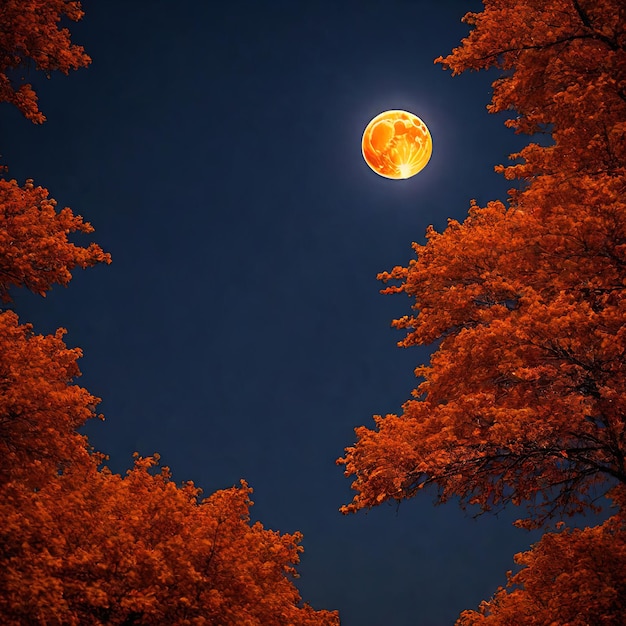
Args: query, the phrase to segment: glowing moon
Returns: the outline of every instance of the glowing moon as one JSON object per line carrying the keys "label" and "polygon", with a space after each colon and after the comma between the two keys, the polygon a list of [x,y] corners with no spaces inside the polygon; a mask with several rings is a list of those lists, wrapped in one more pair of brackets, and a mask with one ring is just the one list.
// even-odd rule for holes
{"label": "glowing moon", "polygon": [[390,110],[379,114],[371,120],[365,129],[362,140],[362,154],[369,167],[380,176],[393,179],[404,179],[412,177],[426,166],[432,154],[432,139],[429,131],[424,122],[414,114],[401,110]]}

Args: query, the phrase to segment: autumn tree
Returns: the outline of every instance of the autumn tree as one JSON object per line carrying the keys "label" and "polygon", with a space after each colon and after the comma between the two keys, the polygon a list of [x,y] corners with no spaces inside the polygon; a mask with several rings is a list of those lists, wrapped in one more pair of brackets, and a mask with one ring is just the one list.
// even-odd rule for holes
{"label": "autumn tree", "polygon": [[[451,220],[443,233],[429,227],[425,245],[412,244],[417,258],[378,277],[388,285],[383,293],[405,293],[412,300],[412,312],[393,321],[394,326],[407,332],[400,346],[435,345],[429,364],[415,370],[420,382],[400,415],[375,416],[375,428],[357,427],[357,441],[340,460],[357,493],[343,511],[352,512],[384,502],[410,498],[430,484],[441,503],[453,497],[484,512],[510,503],[527,506],[528,516],[520,525],[540,526],[556,515],[569,515],[596,508],[598,496],[626,483],[626,157],[626,6],[622,0],[484,0],[484,11],[464,16],[472,30],[459,48],[438,61],[455,73],[492,68],[499,70],[488,110],[509,113],[508,126],[533,138],[513,159],[513,164],[496,168],[516,184],[506,204],[496,200],[481,208],[474,202],[464,223]],[[516,598],[527,607],[544,600],[533,592],[531,581],[542,575],[552,583],[586,550],[598,556],[618,534],[620,520],[598,528],[546,537],[534,550],[518,558],[527,567],[511,580],[525,589],[509,594],[502,590],[483,613],[499,608],[500,615],[514,615]],[[618,565],[598,558],[587,591],[604,595],[608,588],[598,580]],[[626,608],[618,602],[607,609],[607,624],[625,623]],[[569,547],[574,555],[547,568],[544,556]],[[557,615],[554,601],[540,619],[523,623],[551,624]],[[572,603],[571,576],[563,579],[561,602]],[[502,617],[485,623],[519,624],[519,619]],[[466,617],[466,623],[482,623],[476,616]],[[614,587],[623,594],[623,576]],[[623,549],[615,558],[625,566]]]}
{"label": "autumn tree", "polygon": [[67,286],[71,278],[71,271],[76,267],[86,268],[100,262],[110,263],[110,255],[103,252],[97,244],[91,243],[86,249],[69,241],[68,235],[74,232],[91,233],[94,229],[79,216],[75,216],[67,206],[57,213],[55,200],[50,198],[46,189],[34,186],[33,181],[29,180],[21,187],[15,180],[0,179],[0,221],[2,225],[0,232],[0,299],[4,302],[10,302],[9,288],[14,287],[24,287],[37,294],[44,296],[54,283]]}
{"label": "autumn tree", "polygon": [[32,489],[39,488],[69,465],[90,463],[88,443],[78,430],[87,420],[95,415],[95,408],[99,400],[73,382],[80,373],[76,362],[81,350],[67,348],[62,339],[64,329],[59,329],[55,335],[44,336],[35,334],[30,325],[20,325],[17,316],[11,311],[0,312],[0,490],[10,482],[20,481]]}
{"label": "autumn tree", "polygon": [[[358,493],[345,512],[412,497],[427,485],[436,486],[441,503],[454,496],[485,511],[509,502],[528,505],[528,525],[540,525],[555,513],[573,514],[591,507],[598,492],[626,482],[625,384],[626,182],[626,8],[622,1],[532,0],[485,0],[484,12],[465,16],[473,29],[460,48],[439,61],[456,73],[472,69],[499,68],[489,110],[513,112],[508,124],[518,132],[550,139],[531,143],[514,157],[516,164],[498,168],[508,179],[519,179],[521,188],[511,192],[508,205],[495,201],[482,208],[473,203],[463,224],[451,220],[443,234],[428,229],[426,245],[413,244],[418,259],[380,275],[388,293],[407,293],[415,311],[394,321],[394,326],[408,331],[402,346],[437,344],[429,365],[415,371],[422,380],[400,415],[376,416],[376,428],[357,428],[358,441],[341,460]],[[615,598],[623,595],[623,548],[607,561],[599,557],[611,542],[623,546],[623,520],[614,518],[599,528],[546,536],[535,549],[517,558],[526,567],[510,579],[514,592],[501,591],[477,613],[465,613],[460,623],[519,624],[548,624],[577,593],[594,594],[607,624],[622,623],[626,610]],[[572,566],[585,556],[594,561],[585,569],[596,573],[581,587]]]}
{"label": "autumn tree", "polygon": [[[94,229],[67,207],[57,213],[55,200],[49,197],[47,189],[36,187],[30,179],[22,187],[14,180],[0,179],[0,219],[2,226],[0,233],[0,297],[3,302],[10,302],[8,291],[11,286],[22,286],[42,295],[55,283],[68,285],[73,267],[86,267],[99,262],[110,263],[110,257],[95,243],[84,249],[69,242],[67,235],[76,232],[91,233]],[[30,83],[25,83],[22,75],[33,69],[49,75],[56,70],[68,75],[70,70],[87,66],[91,60],[82,47],[71,43],[69,29],[59,26],[63,19],[78,21],[84,16],[80,2],[68,0],[3,0],[0,6],[0,101],[15,105],[28,120],[40,124],[46,119],[37,106],[37,96]]]}
{"label": "autumn tree", "polygon": [[[0,485],[18,477],[39,487],[44,475],[49,477],[71,462],[83,462],[89,457],[86,439],[76,431],[90,417],[95,416],[95,407],[99,400],[71,381],[80,374],[76,361],[81,354],[79,349],[68,349],[62,341],[64,330],[60,328],[54,336],[35,335],[30,325],[20,325],[14,312],[4,310],[0,315],[0,447]],[[110,263],[110,256],[95,243],[83,248],[68,239],[73,232],[91,233],[94,229],[68,208],[57,211],[56,201],[49,197],[48,191],[28,180],[21,187],[15,180],[2,178],[0,184],[0,299],[5,303],[11,302],[10,288],[21,287],[43,296],[55,284],[68,285],[74,267],[84,268],[101,262]],[[65,72],[87,65],[90,60],[81,47],[70,44],[69,30],[58,27],[62,17],[77,20],[82,17],[80,3],[61,0],[5,0],[0,6],[0,100],[16,105],[26,118],[36,123],[44,122],[45,118],[38,108],[36,95],[30,84],[24,83],[16,72],[26,70],[34,63],[34,69],[49,73],[54,70]]]}
{"label": "autumn tree", "polygon": [[[271,626],[334,626],[339,623],[336,612],[316,611],[302,602],[294,583],[301,546],[301,534],[280,534],[250,521],[251,490],[244,481],[240,487],[222,490],[203,500],[193,483],[175,484],[167,467],[158,467],[158,458],[139,458],[124,478],[101,466],[106,457],[93,451],[78,429],[95,414],[99,400],[77,384],[79,348],[69,349],[63,341],[64,328],[49,336],[38,335],[11,310],[0,310],[0,589],[0,622],[6,626],[28,624],[176,625]],[[94,229],[68,208],[58,211],[47,190],[27,181],[22,187],[14,180],[0,179],[0,300],[10,303],[13,288],[26,288],[43,297],[54,284],[67,285],[75,268],[110,262],[110,256],[94,243],[86,247],[73,244],[68,236],[76,232],[91,233]],[[90,62],[80,47],[71,44],[68,31],[59,27],[60,18],[81,19],[81,3],[63,0],[5,0],[0,3],[0,100],[14,104],[34,123],[45,121],[30,84],[15,84],[16,71],[34,63],[36,70],[67,72]]]}
{"label": "autumn tree", "polygon": [[156,468],[158,458],[139,459],[124,478],[98,466],[104,458],[91,450],[86,437],[77,431],[93,415],[99,400],[73,382],[80,373],[77,362],[81,350],[67,348],[63,341],[63,328],[46,337],[34,333],[31,325],[20,325],[14,311],[0,312],[0,518],[0,622],[8,626],[26,624],[208,624],[231,626],[334,626],[339,623],[336,612],[316,611],[302,602],[294,582],[301,546],[301,534],[281,534],[249,521],[250,490],[244,482],[241,487],[218,491],[202,501],[199,489],[189,483],[179,486],[173,482],[168,468]]}
{"label": "autumn tree", "polygon": [[[62,341],[64,328],[47,337],[34,334],[30,325],[20,325],[16,313],[0,310],[0,485],[18,478],[35,487],[70,463],[87,462],[89,457],[87,441],[76,431],[94,412],[99,400],[72,382],[80,373],[76,362],[81,353],[79,349],[68,349]],[[75,268],[110,262],[110,256],[94,243],[84,247],[72,243],[69,238],[75,232],[92,233],[93,227],[67,208],[57,211],[57,202],[49,196],[48,191],[28,180],[21,186],[13,179],[0,178],[0,299],[4,304],[12,301],[10,290],[19,286],[42,296],[56,284],[67,285]],[[36,95],[29,84],[15,85],[16,70],[26,70],[33,62],[35,69],[48,73],[56,69],[64,72],[87,65],[90,59],[79,46],[71,45],[68,29],[59,29],[59,22],[63,16],[77,21],[82,15],[80,3],[61,0],[6,0],[0,4],[0,100],[14,104],[32,122],[41,122],[45,120],[38,108]]]}
{"label": "autumn tree", "polygon": [[491,600],[482,603],[477,611],[464,611],[457,622],[458,626],[540,626],[552,624],[623,626],[626,613],[626,522],[624,516],[624,489],[620,494],[613,494],[621,506],[619,511],[602,524],[595,527],[545,534],[532,550],[515,555],[515,562],[523,568],[514,575],[509,571],[507,588],[499,588]]}
{"label": "autumn tree", "polygon": [[79,21],[83,15],[80,1],[71,0],[3,0],[0,4],[0,98],[0,102],[8,102],[16,106],[26,118],[36,123],[42,123],[45,119],[37,104],[37,96],[31,84],[25,82],[24,73],[33,68],[48,74],[57,70],[67,75],[70,70],[87,66],[91,60],[82,47],[71,43],[69,30],[59,25],[64,18],[73,21]]}
{"label": "autumn tree", "polygon": [[451,220],[443,233],[428,229],[426,245],[413,244],[418,258],[379,276],[388,286],[385,293],[405,293],[412,299],[414,312],[394,321],[394,326],[408,331],[400,346],[437,344],[429,365],[417,369],[421,381],[400,415],[376,416],[376,428],[357,428],[358,441],[341,460],[358,494],[343,511],[354,511],[386,501],[410,498],[428,484],[438,487],[440,502],[453,496],[487,510],[509,502],[526,503],[536,524],[557,511],[570,515],[590,506],[598,490],[626,481],[624,417],[626,413],[626,298],[626,8],[621,0],[486,0],[484,12],[464,17],[473,29],[460,48],[438,62],[458,73],[470,69],[499,68],[489,110],[513,112],[508,124],[521,133],[546,133],[551,140],[531,143],[513,158],[521,162],[500,169],[507,178],[520,180],[521,189],[512,192],[507,206],[497,200],[482,208],[473,203],[463,224]]}
{"label": "autumn tree", "polygon": [[249,513],[251,489],[243,482],[240,487],[218,491],[206,499],[200,499],[200,491],[191,482],[178,487],[172,480],[168,468],[157,466],[158,458],[137,458],[135,466],[125,477],[92,468],[75,466],[34,495],[16,488],[6,491],[0,505],[3,522],[0,532],[0,615],[7,626],[27,623],[116,625],[127,624],[183,624],[237,626],[336,626],[339,622],[335,612],[317,611],[302,603],[293,581],[301,550],[299,533],[288,535],[265,529],[259,522],[251,524]]}

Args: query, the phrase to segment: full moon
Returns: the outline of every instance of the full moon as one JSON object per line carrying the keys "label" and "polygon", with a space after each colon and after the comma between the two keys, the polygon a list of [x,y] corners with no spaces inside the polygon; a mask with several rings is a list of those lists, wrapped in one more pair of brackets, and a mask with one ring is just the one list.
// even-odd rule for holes
{"label": "full moon", "polygon": [[365,129],[362,140],[362,154],[369,167],[375,172],[381,176],[392,179],[407,179],[418,173],[427,165],[432,153],[432,139],[428,128],[420,118],[409,112],[402,110],[390,110],[379,114],[371,120]]}

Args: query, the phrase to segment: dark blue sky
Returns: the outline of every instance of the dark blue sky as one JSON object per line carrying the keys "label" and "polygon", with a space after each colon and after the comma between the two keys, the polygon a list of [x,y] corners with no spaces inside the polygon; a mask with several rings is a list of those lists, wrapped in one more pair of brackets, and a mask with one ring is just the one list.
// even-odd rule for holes
{"label": "dark blue sky", "polygon": [[[412,259],[411,241],[421,241],[429,223],[443,229],[449,217],[463,219],[472,197],[481,203],[506,196],[507,183],[492,171],[523,141],[486,112],[492,76],[473,74],[454,78],[432,60],[450,51],[468,31],[459,20],[466,10],[480,8],[478,1],[371,0],[231,2],[86,0],[84,21],[70,29],[94,60],[90,68],[66,76],[32,77],[48,123],[34,127],[6,104],[1,107],[2,160],[20,182],[29,177],[95,226],[94,239],[113,255],[113,264],[77,273],[67,289],[56,288],[44,299],[20,293],[13,308],[40,333],[66,326],[68,345],[84,349],[82,384],[101,398],[106,421],[87,428],[94,446],[110,455],[110,467],[123,473],[130,465],[132,452],[160,453],[177,480],[193,480],[208,493],[246,479],[255,490],[252,517],[281,532],[303,531],[305,548],[298,585],[305,600],[317,608],[339,609],[343,626],[435,626],[451,624],[463,608],[473,608],[503,583],[514,554],[537,537],[511,527],[515,512],[474,520],[452,504],[435,508],[429,496],[345,518],[337,509],[351,499],[350,484],[334,461],[354,439],[354,427],[372,423],[371,415],[398,411],[415,385],[413,369],[428,358],[428,350],[397,348],[390,321],[409,312],[407,298],[380,295],[376,273]],[[404,108],[423,118],[431,132],[435,148],[428,168],[408,181],[393,181],[376,176],[361,159],[360,137],[369,119],[389,108]]]}

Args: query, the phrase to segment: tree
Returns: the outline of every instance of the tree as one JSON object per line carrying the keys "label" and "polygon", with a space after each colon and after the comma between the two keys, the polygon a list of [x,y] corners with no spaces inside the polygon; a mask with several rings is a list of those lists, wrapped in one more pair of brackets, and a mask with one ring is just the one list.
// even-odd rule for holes
{"label": "tree", "polygon": [[515,561],[524,568],[513,576],[509,571],[509,591],[500,587],[491,600],[482,603],[478,611],[464,611],[457,622],[458,626],[516,626],[520,624],[535,626],[554,624],[613,626],[623,626],[626,609],[626,528],[623,511],[624,491],[617,497],[623,507],[619,512],[597,527],[569,530],[558,533],[546,533],[532,550],[516,555]]}
{"label": "tree", "polygon": [[49,76],[52,71],[58,70],[65,74],[74,69],[87,66],[91,60],[82,47],[71,43],[69,30],[58,26],[63,17],[73,21],[79,21],[83,15],[80,2],[73,0],[4,0],[0,6],[0,23],[3,27],[0,31],[0,100],[14,104],[26,118],[36,123],[45,122],[45,117],[40,111],[37,104],[37,96],[30,83],[24,83],[24,78],[17,75],[19,70],[29,69],[33,63],[35,69],[43,71]]}
{"label": "tree", "polygon": [[55,335],[44,336],[33,334],[31,325],[19,325],[17,315],[11,311],[0,312],[0,489],[12,481],[20,481],[31,489],[41,488],[46,482],[73,464],[91,464],[87,439],[76,431],[93,415],[99,400],[71,381],[80,374],[76,361],[82,352],[78,349],[68,349],[62,339],[65,329],[59,329]]}
{"label": "tree", "polygon": [[490,110],[515,112],[508,124],[523,134],[546,133],[550,141],[534,142],[512,157],[522,162],[500,169],[508,179],[518,178],[521,189],[511,191],[508,206],[496,201],[482,208],[473,203],[463,224],[451,220],[443,234],[428,229],[426,245],[413,244],[418,259],[378,276],[391,284],[384,293],[406,293],[413,301],[414,313],[395,320],[393,326],[408,330],[400,345],[437,344],[429,365],[415,370],[422,380],[400,415],[375,416],[375,429],[357,428],[357,441],[339,461],[354,479],[355,499],[342,510],[347,512],[413,496],[428,484],[436,485],[441,503],[454,496],[485,511],[509,502],[528,505],[528,524],[540,525],[557,512],[570,515],[592,507],[598,493],[626,480],[626,327],[624,323],[626,270],[626,8],[621,0],[486,0],[484,12],[464,17],[475,29],[450,56],[437,60],[457,73],[470,69],[498,68]]}
{"label": "tree", "polygon": [[136,458],[135,467],[124,477],[93,467],[73,467],[34,494],[15,484],[5,490],[0,505],[3,524],[0,530],[0,586],[3,590],[0,605],[2,624],[47,623],[110,625],[133,624],[220,624],[224,626],[296,625],[301,626],[333,626],[339,623],[336,612],[315,611],[307,604],[300,606],[300,597],[293,581],[300,551],[301,534],[280,534],[249,522],[250,490],[246,484],[217,492],[202,501],[194,484],[175,485],[167,467],[157,468],[157,458]]}
{"label": "tree", "polygon": [[[63,342],[64,328],[47,337],[34,334],[30,325],[20,325],[16,314],[11,311],[1,311],[0,319],[0,486],[18,479],[33,488],[40,488],[45,481],[73,463],[92,463],[86,438],[76,431],[93,415],[99,400],[71,381],[81,374],[76,362],[81,355],[80,349],[68,349]],[[28,179],[22,187],[15,181],[2,178],[0,184],[0,297],[3,303],[11,302],[10,288],[21,287],[43,296],[55,284],[68,285],[74,267],[85,268],[101,262],[110,263],[112,258],[95,243],[83,247],[70,242],[68,236],[75,232],[92,233],[94,228],[66,207],[57,213],[55,200],[49,197],[48,191]],[[67,29],[59,30],[58,23],[63,15],[76,21],[82,17],[80,3],[61,0],[6,0],[0,7],[0,100],[15,104],[26,117],[36,123],[46,120],[38,109],[36,95],[29,84],[15,87],[10,79],[12,72],[34,60],[36,69],[48,72],[58,69],[64,72],[86,65],[90,60],[80,47],[71,45]]]}
{"label": "tree", "polygon": [[[81,353],[80,349],[68,349],[63,342],[64,328],[47,337],[34,334],[30,325],[20,325],[16,314],[11,311],[0,311],[0,478],[0,486],[18,479],[33,488],[40,488],[45,481],[73,463],[92,463],[86,438],[76,431],[93,415],[99,400],[71,381],[81,375],[76,362]],[[85,248],[70,242],[68,236],[75,232],[92,233],[93,227],[66,207],[57,213],[55,200],[49,197],[48,191],[28,179],[22,187],[14,180],[0,178],[0,299],[5,303],[11,302],[10,288],[22,287],[42,296],[55,284],[68,285],[74,267],[86,268],[100,262],[111,263],[111,257],[93,242]],[[39,124],[46,119],[38,109],[36,95],[29,84],[14,85],[15,72],[34,62],[36,70],[67,72],[89,64],[90,60],[81,47],[72,45],[68,30],[58,28],[62,16],[78,21],[82,16],[80,3],[63,0],[6,0],[0,8],[0,100],[16,105],[27,119]]]}
{"label": "tree", "polygon": [[293,581],[300,551],[301,534],[281,534],[249,522],[250,490],[244,482],[241,487],[219,491],[201,502],[200,491],[189,482],[179,487],[172,481],[168,467],[155,473],[158,457],[138,460],[125,478],[98,467],[104,457],[91,451],[86,437],[76,430],[94,415],[99,400],[71,381],[80,373],[76,362],[81,350],[67,348],[62,339],[63,329],[48,337],[33,334],[31,325],[20,325],[13,311],[0,313],[0,516],[4,519],[0,532],[0,621],[4,624],[217,624],[331,626],[339,623],[335,612],[316,611],[302,602]]}
{"label": "tree", "polygon": [[[302,603],[294,582],[301,546],[301,534],[280,534],[250,521],[251,490],[244,481],[239,488],[224,489],[203,500],[193,483],[175,484],[167,467],[158,467],[158,458],[139,458],[124,478],[101,466],[106,457],[93,451],[79,429],[95,412],[99,399],[73,382],[81,374],[77,364],[81,349],[70,349],[63,343],[64,328],[46,337],[34,333],[31,325],[20,324],[14,311],[0,311],[0,620],[4,624],[119,624],[336,626],[337,612],[317,611]],[[47,191],[28,180],[22,187],[14,180],[0,179],[0,300],[11,303],[11,290],[22,286],[44,297],[53,284],[68,285],[73,268],[111,262],[110,256],[94,243],[84,247],[71,243],[67,236],[74,232],[91,233],[94,229],[68,208],[58,211]],[[45,121],[30,85],[15,86],[10,77],[32,59],[37,69],[69,71],[90,62],[81,48],[70,44],[69,31],[57,27],[62,16],[77,20],[82,16],[80,3],[63,0],[4,0],[0,5],[0,100],[13,103],[35,124]]]}
{"label": "tree", "polygon": [[426,245],[413,244],[417,258],[378,277],[389,286],[382,292],[408,294],[414,312],[393,321],[393,326],[408,331],[400,346],[435,344],[429,365],[415,370],[421,380],[401,415],[375,416],[375,428],[357,427],[357,442],[339,459],[358,494],[342,509],[345,513],[412,497],[429,484],[437,489],[439,503],[457,496],[463,506],[476,505],[481,513],[510,503],[526,505],[529,517],[517,523],[526,527],[541,526],[554,516],[597,510],[597,496],[609,492],[619,512],[599,527],[548,534],[530,551],[516,557],[522,571],[509,577],[509,590],[501,589],[477,611],[464,612],[458,624],[623,624],[625,619],[624,485],[626,481],[626,169],[626,5],[619,0],[484,0],[484,11],[464,17],[474,30],[450,56],[436,60],[455,72],[495,68],[499,70],[489,111],[514,113],[506,125],[537,139],[512,156],[516,164],[495,168],[519,186],[509,192],[508,206],[498,200],[481,207],[473,203],[463,224],[451,220],[442,234],[428,228]]}
{"label": "tree", "polygon": [[56,201],[48,196],[48,191],[41,187],[35,187],[32,180],[28,180],[21,188],[16,181],[0,179],[0,219],[2,226],[0,233],[0,299],[4,302],[10,302],[9,287],[24,287],[37,294],[44,296],[54,283],[66,286],[71,278],[71,271],[77,266],[85,268],[100,262],[110,263],[112,258],[93,242],[86,248],[70,243],[67,235],[74,232],[91,233],[94,229],[79,216],[75,216],[68,207],[56,212]]}

